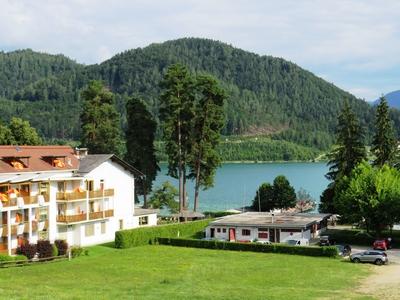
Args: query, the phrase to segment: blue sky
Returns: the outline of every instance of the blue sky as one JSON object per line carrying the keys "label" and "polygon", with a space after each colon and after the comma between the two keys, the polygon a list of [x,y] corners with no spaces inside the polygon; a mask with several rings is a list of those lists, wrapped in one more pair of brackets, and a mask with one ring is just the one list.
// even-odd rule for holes
{"label": "blue sky", "polygon": [[361,98],[373,100],[381,95],[400,88],[400,1],[356,0],[351,1],[285,0],[276,1],[238,0],[163,0],[156,1],[116,0],[111,1],[91,0],[38,0],[32,1],[0,0],[0,50],[7,51],[24,48],[51,53],[62,53],[81,63],[89,64],[101,62],[115,54],[128,49],[146,46],[151,43],[184,37],[204,37],[219,40],[240,48],[263,55],[271,55],[284,58],[293,62]]}

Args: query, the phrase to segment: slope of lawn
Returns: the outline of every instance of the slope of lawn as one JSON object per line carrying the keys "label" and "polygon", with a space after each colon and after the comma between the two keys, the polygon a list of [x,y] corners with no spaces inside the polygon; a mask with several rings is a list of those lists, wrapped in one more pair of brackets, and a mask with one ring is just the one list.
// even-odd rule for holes
{"label": "slope of lawn", "polygon": [[211,250],[162,246],[146,246],[120,250],[103,246],[90,247],[89,256],[84,256],[68,261],[5,269],[0,269],[0,299],[7,299],[314,299],[318,298],[331,299],[369,299],[355,295],[351,290],[359,280],[369,273],[369,266],[352,264],[335,259],[290,255]]}

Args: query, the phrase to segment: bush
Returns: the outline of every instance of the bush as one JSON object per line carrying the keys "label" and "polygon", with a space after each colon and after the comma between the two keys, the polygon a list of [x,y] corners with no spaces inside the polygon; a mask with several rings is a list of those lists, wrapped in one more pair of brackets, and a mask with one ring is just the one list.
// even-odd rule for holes
{"label": "bush", "polygon": [[64,240],[55,240],[55,241],[54,245],[55,244],[58,250],[58,255],[66,255],[68,250],[68,243]]}
{"label": "bush", "polygon": [[81,247],[77,246],[73,246],[73,248],[72,246],[70,250],[71,252],[71,257],[74,258],[81,256],[84,252],[84,249]]}
{"label": "bush", "polygon": [[391,232],[387,231],[383,232],[379,235],[371,233],[371,234],[358,230],[353,230],[347,229],[349,230],[335,229],[329,229],[322,234],[327,235],[338,243],[345,243],[353,245],[362,245],[371,247],[373,243],[376,239],[390,237],[392,238],[392,247],[400,247],[400,232],[396,231]]}
{"label": "bush", "polygon": [[190,239],[168,238],[158,238],[157,243],[165,245],[199,248],[216,249],[226,250],[259,252],[272,253],[280,253],[310,256],[331,257],[335,257],[339,254],[337,248],[333,246],[327,247],[301,246],[292,246],[284,244],[270,244],[248,243],[227,242],[221,241],[211,241]]}
{"label": "bush", "polygon": [[151,244],[155,242],[157,238],[162,237],[171,238],[182,237],[186,238],[201,234],[211,221],[211,219],[182,223],[163,225],[159,226],[138,228],[134,229],[118,231],[115,234],[115,248],[128,248],[142,245]]}
{"label": "bush", "polygon": [[49,241],[47,240],[39,240],[37,243],[37,250],[39,258],[48,258],[53,256],[53,248]]}
{"label": "bush", "polygon": [[58,249],[55,244],[52,244],[52,256],[54,257],[58,256],[59,252],[58,253]]}
{"label": "bush", "polygon": [[8,255],[2,254],[0,254],[0,262],[4,262],[13,261],[14,259],[14,257]]}
{"label": "bush", "polygon": [[26,243],[24,244],[18,248],[17,249],[17,254],[19,254],[23,255],[28,259],[33,259],[37,252],[37,246],[34,244]]}

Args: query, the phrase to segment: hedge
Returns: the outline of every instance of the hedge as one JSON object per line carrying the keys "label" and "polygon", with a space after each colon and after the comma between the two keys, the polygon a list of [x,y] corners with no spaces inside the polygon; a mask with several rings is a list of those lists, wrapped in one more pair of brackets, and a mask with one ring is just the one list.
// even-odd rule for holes
{"label": "hedge", "polygon": [[134,229],[117,231],[115,234],[115,248],[129,248],[137,246],[145,245],[154,243],[156,239],[161,237],[170,238],[182,237],[186,238],[195,236],[202,232],[208,225],[212,219],[207,219],[203,220],[183,223],[160,225],[160,226],[138,228]]}
{"label": "hedge", "polygon": [[337,244],[345,243],[353,245],[359,245],[368,246],[372,247],[374,241],[379,238],[383,238],[392,237],[392,246],[398,248],[396,247],[400,247],[400,231],[394,231],[391,233],[387,231],[381,233],[379,237],[373,233],[368,234],[368,233],[358,230],[330,229],[326,231],[321,235],[327,235],[331,238],[335,240]]}
{"label": "hedge", "polygon": [[178,238],[169,238],[161,237],[156,240],[158,244],[185,247],[213,249],[225,250],[258,252],[271,253],[279,253],[299,255],[309,256],[332,257],[336,257],[338,254],[338,249],[334,246],[323,247],[309,246],[292,246],[284,244],[271,244],[249,243],[226,242],[222,241],[213,241]]}

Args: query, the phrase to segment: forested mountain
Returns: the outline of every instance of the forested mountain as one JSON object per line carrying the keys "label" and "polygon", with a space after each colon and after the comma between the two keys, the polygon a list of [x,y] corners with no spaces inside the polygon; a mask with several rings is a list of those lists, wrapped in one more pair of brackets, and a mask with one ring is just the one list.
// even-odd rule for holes
{"label": "forested mountain", "polygon": [[[384,96],[386,99],[388,103],[389,107],[393,108],[400,109],[400,90],[396,90],[387,94]],[[380,100],[381,99],[376,99],[373,103],[373,105],[378,105]]]}
{"label": "forested mountain", "polygon": [[[269,56],[261,56],[241,50],[220,42],[205,39],[185,38],[123,52],[100,64],[87,66],[81,65],[61,55],[48,55],[27,50],[8,53],[0,53],[0,93],[0,117],[6,121],[13,115],[28,119],[46,138],[78,139],[80,132],[79,123],[80,91],[90,79],[103,79],[116,95],[118,108],[123,116],[126,97],[133,94],[139,94],[149,105],[152,111],[156,116],[158,109],[159,84],[167,67],[175,62],[181,62],[197,73],[207,72],[218,78],[229,93],[229,99],[226,107],[227,123],[223,133],[227,135],[268,135],[273,139],[285,140],[325,150],[332,143],[338,113],[345,100],[349,102],[352,108],[361,120],[362,125],[367,128],[367,138],[371,136],[375,108],[294,64],[283,59]],[[400,113],[392,112],[397,128],[400,128]],[[125,126],[123,117],[121,126]]]}

